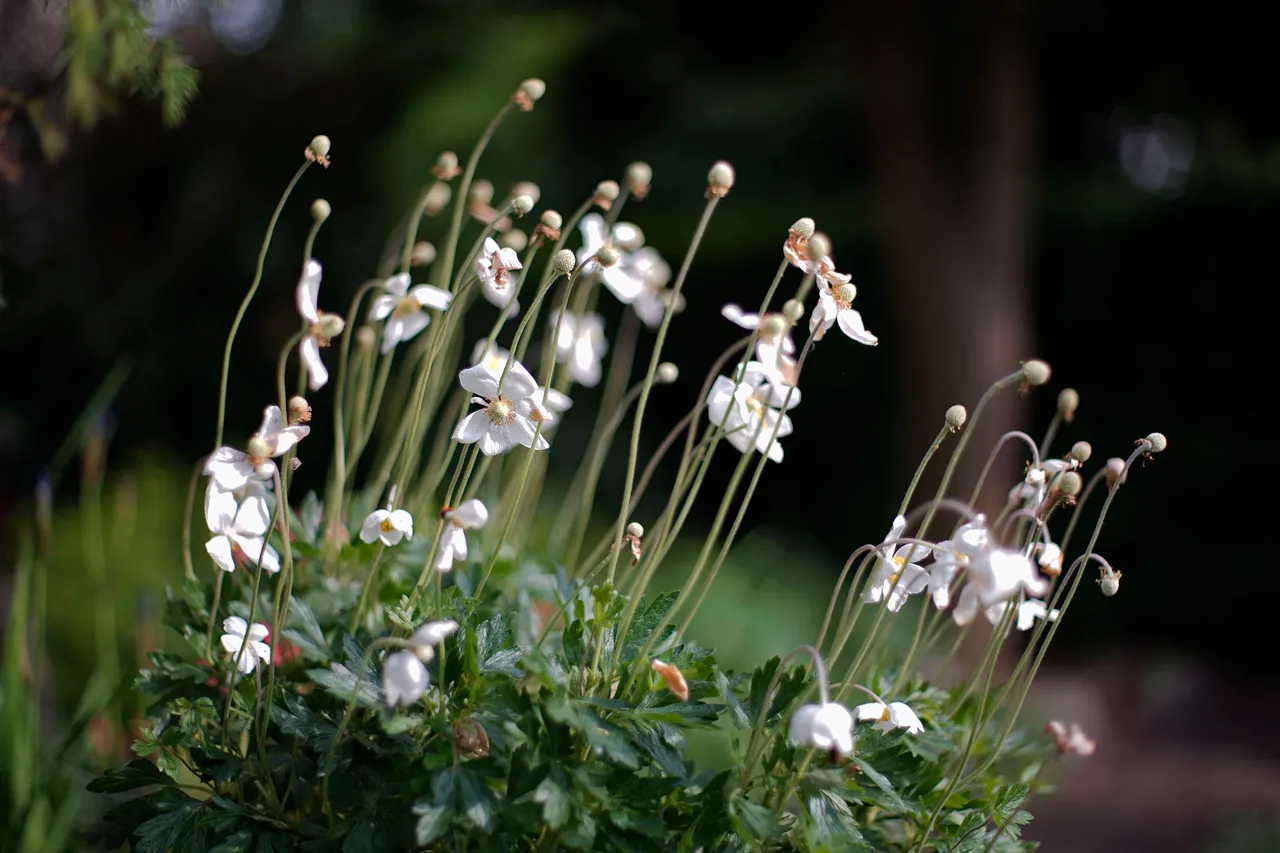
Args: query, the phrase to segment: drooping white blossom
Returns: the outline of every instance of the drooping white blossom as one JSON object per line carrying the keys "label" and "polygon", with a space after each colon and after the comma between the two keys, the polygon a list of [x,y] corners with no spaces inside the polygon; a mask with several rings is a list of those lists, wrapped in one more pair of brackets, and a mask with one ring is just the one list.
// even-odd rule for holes
{"label": "drooping white blossom", "polygon": [[443,311],[450,305],[451,294],[440,288],[429,285],[411,286],[411,277],[407,272],[388,277],[384,285],[385,292],[373,300],[369,316],[370,321],[385,320],[382,336],[381,353],[386,354],[402,342],[412,339],[430,324],[431,318],[425,309],[430,308]]}
{"label": "drooping white blossom", "polygon": [[819,704],[807,704],[797,710],[790,721],[789,738],[793,744],[817,749],[829,752],[834,751],[843,757],[852,754],[854,746],[854,718],[847,709],[837,703],[826,702]]}
{"label": "drooping white blossom", "polygon": [[756,357],[766,369],[776,373],[783,383],[794,385],[797,379],[798,366],[795,357],[796,348],[790,332],[792,325],[785,315],[775,312],[760,314],[746,311],[736,304],[730,303],[722,306],[721,315],[742,329],[758,330],[755,346]]}
{"label": "drooping white blossom", "polygon": [[217,448],[209,458],[204,467],[204,473],[212,478],[217,487],[223,491],[239,491],[251,482],[257,480],[271,480],[276,470],[272,457],[280,457],[310,433],[310,427],[305,425],[285,426],[279,406],[272,405],[265,408],[262,423],[248,443],[247,452],[226,446]]}
{"label": "drooping white blossom", "polygon": [[1015,605],[1012,601],[1000,602],[987,608],[985,612],[988,620],[993,626],[999,626],[1009,607],[1016,607],[1016,614],[1014,624],[1019,631],[1026,631],[1033,627],[1036,620],[1056,621],[1059,615],[1059,609],[1048,610],[1047,606],[1044,601],[1037,599],[1027,599]]}
{"label": "drooping white blossom", "polygon": [[876,720],[874,728],[882,732],[888,732],[895,728],[905,728],[908,734],[916,734],[922,732],[924,728],[918,716],[907,704],[900,702],[882,703],[874,702],[857,706],[855,713],[858,720]]}
{"label": "drooping white blossom", "polygon": [[801,395],[799,389],[784,385],[758,362],[747,362],[740,383],[727,376],[718,376],[708,394],[707,409],[709,420],[716,425],[724,422],[725,438],[743,454],[754,450],[767,454],[769,459],[779,462],[783,459],[783,448],[773,434],[776,425],[776,438],[780,439],[792,433],[791,419],[780,410],[784,403],[788,410],[799,404]]}
{"label": "drooping white blossom", "polygon": [[239,672],[246,675],[254,671],[258,663],[270,663],[271,651],[265,640],[269,634],[268,626],[260,622],[249,626],[245,619],[238,616],[232,616],[225,619],[223,623],[224,633],[221,637],[221,644],[237,664]]}
{"label": "drooping white blossom", "polygon": [[264,488],[260,481],[251,481],[242,491],[242,497],[238,502],[236,493],[221,490],[212,482],[207,486],[205,500],[205,516],[208,529],[214,535],[205,543],[206,550],[219,568],[227,572],[233,572],[238,563],[252,569],[261,562],[262,569],[272,575],[280,570],[279,555],[265,540],[272,520]]}
{"label": "drooping white blossom", "polygon": [[537,433],[536,423],[546,416],[535,396],[539,386],[522,364],[512,361],[502,377],[503,368],[484,362],[459,372],[459,381],[463,388],[475,395],[473,401],[485,407],[463,417],[453,432],[453,439],[465,444],[478,443],[483,454],[489,456],[504,452],[515,444],[544,451],[549,445],[546,438]]}
{"label": "drooping white blossom", "polygon": [[488,521],[488,510],[481,501],[473,498],[466,501],[456,508],[445,510],[442,515],[444,523],[441,533],[441,540],[437,554],[436,569],[441,572],[451,571],[455,562],[466,559],[468,555],[468,546],[465,534],[465,530],[482,528]]}
{"label": "drooping white blossom", "polygon": [[423,662],[410,650],[401,650],[389,653],[383,665],[382,680],[386,703],[390,707],[407,707],[419,701],[424,694],[429,684],[429,674]]}
{"label": "drooping white blossom", "polygon": [[990,548],[991,542],[984,515],[979,514],[956,530],[952,538],[936,544],[933,549],[934,561],[929,567],[929,589],[937,609],[946,609],[950,604],[950,588],[953,580],[958,572],[967,568],[973,558],[981,555]]}
{"label": "drooping white blossom", "polygon": [[[505,307],[511,302],[515,294],[516,278],[510,273],[523,267],[514,249],[500,247],[494,239],[486,238],[481,252],[476,260],[475,268],[482,287],[482,293],[489,302],[500,308]],[[519,308],[517,303],[511,307],[511,315],[518,313]]]}
{"label": "drooping white blossom", "polygon": [[828,256],[820,259],[816,279],[819,291],[819,299],[810,318],[810,330],[816,340],[820,340],[830,327],[837,324],[845,335],[862,344],[872,346],[878,344],[878,338],[867,330],[859,312],[851,307],[856,294],[856,288],[850,281],[850,275],[836,272]]}
{"label": "drooping white blossom", "polygon": [[391,547],[406,539],[413,540],[413,518],[406,509],[391,509],[389,504],[387,508],[374,510],[366,518],[362,525],[360,536],[361,540],[366,543],[381,541],[384,546]]}
{"label": "drooping white blossom", "polygon": [[322,274],[321,265],[313,259],[309,259],[297,286],[295,296],[297,308],[302,319],[310,325],[309,329],[299,342],[299,355],[308,377],[308,386],[312,391],[321,389],[328,381],[329,374],[320,355],[320,349],[328,346],[332,338],[341,333],[345,325],[343,318],[318,310],[318,295]]}
{"label": "drooping white blossom", "polygon": [[570,378],[575,382],[586,387],[593,387],[599,383],[602,375],[602,359],[608,349],[604,334],[604,319],[598,314],[576,316],[566,311],[562,317],[554,313],[549,318],[551,328],[555,330],[558,320],[558,333],[556,339],[556,359],[558,363],[567,365]]}
{"label": "drooping white blossom", "polygon": [[908,543],[895,547],[893,541],[901,538],[906,526],[906,518],[900,514],[894,520],[889,532],[877,553],[875,566],[864,588],[862,596],[864,601],[874,603],[885,599],[887,608],[894,612],[898,611],[910,595],[923,591],[929,583],[929,573],[918,565],[919,561],[930,555],[931,548],[926,545]]}
{"label": "drooping white blossom", "polygon": [[979,608],[985,609],[1016,598],[1023,593],[1032,598],[1040,597],[1048,592],[1049,583],[1039,576],[1029,558],[1021,553],[1002,549],[991,549],[972,558],[969,563],[966,580],[953,613],[954,622],[962,626],[968,624],[975,616]]}

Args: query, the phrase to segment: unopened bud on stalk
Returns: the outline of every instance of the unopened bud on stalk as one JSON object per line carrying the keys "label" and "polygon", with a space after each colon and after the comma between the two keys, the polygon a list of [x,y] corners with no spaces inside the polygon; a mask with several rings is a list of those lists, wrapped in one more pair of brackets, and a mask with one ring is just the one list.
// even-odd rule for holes
{"label": "unopened bud on stalk", "polygon": [[268,457],[270,453],[270,447],[266,440],[260,437],[256,436],[249,440],[246,449],[247,455],[252,458],[259,459],[263,459]]}
{"label": "unopened bud on stalk", "polygon": [[610,210],[612,203],[620,196],[620,188],[617,182],[610,180],[600,181],[596,188],[593,197],[593,202],[603,210]]}
{"label": "unopened bud on stalk", "polygon": [[608,268],[617,264],[620,260],[620,253],[612,247],[608,246],[604,246],[596,253],[596,260],[602,268]]}
{"label": "unopened bud on stalk", "polygon": [[573,270],[576,263],[576,259],[573,251],[567,249],[563,249],[555,253],[552,259],[552,266],[555,271],[562,275],[567,274]]}
{"label": "unopened bud on stalk", "polygon": [[1102,594],[1107,597],[1112,597],[1117,594],[1122,573],[1113,571],[1109,572],[1104,569],[1102,576],[1098,580]]}
{"label": "unopened bud on stalk", "polygon": [[290,425],[296,425],[302,423],[307,423],[311,420],[312,414],[312,410],[307,400],[298,394],[288,399],[288,415]]}
{"label": "unopened bud on stalk", "polygon": [[369,325],[362,325],[357,331],[355,337],[356,342],[359,348],[366,351],[372,350],[376,343],[377,339],[377,332],[375,328]]}
{"label": "unopened bud on stalk", "polygon": [[1076,496],[1080,493],[1083,486],[1082,478],[1077,472],[1071,471],[1067,471],[1060,476],[1056,482],[1056,488],[1064,494],[1072,497]]}
{"label": "unopened bud on stalk", "polygon": [[511,189],[511,196],[516,197],[522,195],[526,195],[530,197],[535,205],[540,198],[540,189],[539,185],[531,181],[519,181]]}
{"label": "unopened bud on stalk", "polygon": [[795,299],[788,299],[783,306],[783,314],[793,323],[797,322],[805,315],[805,308],[803,303]]}
{"label": "unopened bud on stalk", "polygon": [[1079,394],[1074,388],[1065,388],[1059,393],[1058,400],[1058,412],[1065,423],[1071,423],[1079,404]]}
{"label": "unopened bud on stalk", "polygon": [[1105,468],[1105,475],[1109,489],[1114,486],[1118,480],[1122,485],[1125,478],[1125,460],[1115,457],[1111,457],[1107,462]]}
{"label": "unopened bud on stalk", "polygon": [[1038,359],[1033,359],[1024,363],[1022,367],[1023,378],[1027,385],[1034,386],[1039,386],[1045,384],[1049,379],[1051,375],[1051,368],[1045,361]]}
{"label": "unopened bud on stalk", "polygon": [[638,522],[632,521],[626,526],[625,531],[627,535],[637,538],[642,538],[645,531],[643,525]]}
{"label": "unopened bud on stalk", "polygon": [[320,312],[319,319],[317,325],[320,335],[327,339],[331,339],[336,337],[342,333],[345,327],[345,321],[341,316],[332,313]]}
{"label": "unopened bud on stalk", "polygon": [[532,111],[534,103],[544,95],[546,90],[546,85],[544,81],[538,78],[529,78],[522,82],[513,97],[514,102],[522,111]]}
{"label": "unopened bud on stalk", "polygon": [[1154,432],[1147,436],[1145,440],[1150,446],[1150,453],[1159,453],[1166,449],[1167,445],[1167,439],[1162,433]]}
{"label": "unopened bud on stalk", "polygon": [[528,241],[527,235],[521,230],[514,227],[499,235],[497,242],[502,248],[510,248],[517,252],[521,252],[526,248]]}
{"label": "unopened bud on stalk", "polygon": [[312,204],[310,209],[313,220],[316,224],[322,223],[331,215],[331,205],[324,199],[316,199]]}
{"label": "unopened bud on stalk", "polygon": [[948,408],[945,414],[945,422],[947,426],[952,433],[958,432],[963,426],[967,418],[967,409],[962,405],[957,404]]}
{"label": "unopened bud on stalk", "polygon": [[789,230],[789,234],[794,237],[801,240],[807,240],[811,238],[815,232],[816,226],[814,220],[808,217],[803,217],[795,221]]}
{"label": "unopened bud on stalk", "polygon": [[664,384],[669,384],[673,383],[678,379],[679,373],[678,366],[671,362],[663,362],[658,365],[655,375],[656,380]]}
{"label": "unopened bud on stalk", "polygon": [[713,164],[708,174],[708,186],[707,193],[708,197],[724,198],[735,183],[735,174],[732,166],[726,161],[721,160]]}
{"label": "unopened bud on stalk", "polygon": [[807,251],[810,259],[817,261],[824,257],[830,256],[831,250],[831,244],[829,239],[823,232],[814,232],[809,238]]}
{"label": "unopened bud on stalk", "polygon": [[326,156],[331,149],[331,139],[325,135],[317,135],[310,142],[308,149],[314,156],[318,158]]}
{"label": "unopened bud on stalk", "polygon": [[494,188],[492,182],[484,179],[480,179],[473,182],[469,191],[469,199],[473,202],[481,204],[488,204],[492,201],[494,194]]}
{"label": "unopened bud on stalk", "polygon": [[546,210],[541,214],[540,221],[541,225],[559,232],[563,224],[563,218],[556,210]]}
{"label": "unopened bud on stalk", "polygon": [[628,165],[625,175],[626,182],[633,196],[638,200],[643,200],[647,195],[650,189],[652,176],[652,170],[648,163],[641,161],[637,161]]}
{"label": "unopened bud on stalk", "polygon": [[427,241],[420,241],[415,244],[412,253],[412,264],[415,266],[421,266],[431,264],[435,259],[437,254],[436,249],[433,244]]}
{"label": "unopened bud on stalk", "polygon": [[512,202],[512,210],[518,216],[523,216],[531,211],[535,203],[533,198],[528,195],[519,195],[514,198]]}
{"label": "unopened bud on stalk", "polygon": [[1092,448],[1090,443],[1086,441],[1077,441],[1072,447],[1068,457],[1081,463],[1088,461],[1092,452]]}
{"label": "unopened bud on stalk", "polygon": [[449,204],[452,195],[452,191],[449,185],[443,181],[436,181],[428,190],[423,205],[423,210],[426,215],[433,216],[437,214]]}
{"label": "unopened bud on stalk", "polygon": [[435,164],[430,171],[434,176],[443,181],[448,181],[460,174],[462,170],[460,169],[458,158],[455,152],[447,150],[440,153]]}
{"label": "unopened bud on stalk", "polygon": [[765,315],[760,324],[760,337],[765,338],[776,338],[786,333],[790,327],[792,321],[783,315],[771,313]]}

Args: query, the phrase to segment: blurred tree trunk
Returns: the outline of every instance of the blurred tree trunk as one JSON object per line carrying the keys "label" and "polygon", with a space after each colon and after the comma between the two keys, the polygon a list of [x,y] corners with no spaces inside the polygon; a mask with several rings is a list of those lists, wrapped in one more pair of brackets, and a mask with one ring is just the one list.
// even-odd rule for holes
{"label": "blurred tree trunk", "polygon": [[[1033,69],[1029,58],[1027,8],[1020,0],[975,0],[958,4],[911,0],[870,0],[858,25],[874,186],[889,270],[895,332],[884,336],[896,359],[902,409],[901,468],[912,469],[942,424],[946,407],[958,402],[971,409],[987,386],[1032,356],[1028,320],[1028,221],[1033,145]],[[1023,406],[1015,392],[999,395],[982,416],[953,483],[966,495],[997,435],[1018,425]],[[993,476],[982,503],[989,510],[1004,503],[999,485],[1022,473],[1012,452]],[[945,463],[946,446],[916,499],[930,497]]]}

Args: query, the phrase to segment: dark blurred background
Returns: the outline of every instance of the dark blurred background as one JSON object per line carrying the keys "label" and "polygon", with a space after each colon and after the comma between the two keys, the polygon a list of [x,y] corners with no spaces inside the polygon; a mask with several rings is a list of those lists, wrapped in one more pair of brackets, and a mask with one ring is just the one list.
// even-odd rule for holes
{"label": "dark blurred background", "polygon": [[[755,309],[777,265],[788,225],[810,215],[831,238],[838,267],[853,274],[864,319],[882,346],[864,349],[833,332],[811,359],[785,464],[769,470],[740,540],[776,553],[726,583],[758,598],[802,578],[822,595],[850,549],[882,536],[912,470],[953,402],[972,404],[990,382],[1035,355],[1055,368],[1049,389],[998,398],[973,446],[1017,425],[1041,434],[1065,385],[1080,390],[1081,410],[1057,446],[1087,438],[1099,465],[1154,429],[1169,435],[1169,451],[1132,473],[1098,547],[1125,576],[1120,597],[1083,596],[1061,632],[1039,693],[1043,715],[1080,719],[1102,744],[1026,830],[1050,851],[1280,850],[1280,737],[1269,721],[1280,709],[1274,623],[1263,610],[1280,592],[1274,549],[1265,538],[1277,465],[1268,449],[1272,320],[1261,297],[1274,284],[1273,236],[1280,227],[1280,126],[1271,79],[1280,11],[1237,2],[1183,8],[1157,3],[890,0],[755,8],[676,3],[394,3],[359,0],[161,2],[151,11],[154,33],[171,36],[202,77],[185,117],[176,122],[183,81],[137,79],[82,89],[64,51],[89,0],[62,7],[35,0],[0,0],[0,524],[7,527],[88,399],[117,364],[129,370],[112,409],[112,466],[125,486],[171,508],[191,462],[210,448],[224,333],[250,280],[265,224],[308,139],[320,132],[333,138],[332,168],[307,173],[278,228],[259,297],[237,341],[229,400],[229,436],[254,429],[280,343],[296,326],[292,295],[313,197],[333,204],[315,251],[326,267],[321,306],[341,307],[368,277],[440,149],[467,152],[497,106],[528,75],[546,79],[547,97],[503,126],[479,169],[501,192],[520,179],[541,185],[540,207],[569,212],[601,181],[641,158],[654,167],[653,194],[624,213],[675,266],[700,213],[706,167],[724,157],[739,176],[697,257],[667,355],[684,369],[678,386],[655,395],[654,443],[692,402],[707,364],[736,334],[716,311],[727,300]],[[562,425],[561,443],[590,428],[586,417]],[[619,493],[621,468],[606,472],[603,494]],[[423,236],[439,240],[445,223],[429,221]],[[810,619],[825,599],[783,619]]]}

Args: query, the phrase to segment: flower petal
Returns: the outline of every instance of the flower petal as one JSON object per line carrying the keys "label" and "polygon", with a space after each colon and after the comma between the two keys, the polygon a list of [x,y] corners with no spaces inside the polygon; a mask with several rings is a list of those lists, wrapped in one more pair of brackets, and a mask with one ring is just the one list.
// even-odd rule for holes
{"label": "flower petal", "polygon": [[538,385],[536,381],[526,368],[518,362],[511,362],[506,375],[501,381],[500,394],[511,400],[519,400],[527,398],[533,395],[537,389]]}
{"label": "flower petal", "polygon": [[487,399],[496,399],[499,395],[498,379],[501,374],[502,365],[494,365],[486,361],[460,371],[458,376],[461,386],[468,391]]}
{"label": "flower petal", "polygon": [[376,321],[385,319],[392,313],[398,301],[396,297],[387,294],[383,294],[378,296],[373,300],[368,317],[369,321]]}
{"label": "flower petal", "polygon": [[390,512],[384,509],[376,509],[368,515],[363,523],[360,535],[361,542],[372,543],[380,538],[382,533],[381,526],[382,522],[389,517]]}
{"label": "flower petal", "polygon": [[384,285],[389,294],[397,298],[402,298],[407,294],[411,281],[411,276],[407,273],[399,273],[388,278]]}
{"label": "flower petal", "polygon": [[486,506],[478,499],[473,498],[465,501],[460,505],[448,513],[448,519],[458,526],[467,529],[475,529],[483,527],[488,521],[489,516]]}
{"label": "flower petal", "polygon": [[837,322],[844,333],[853,340],[866,345],[873,346],[878,344],[878,337],[866,330],[859,312],[851,308],[838,311],[836,316]]}
{"label": "flower petal", "polygon": [[208,540],[205,545],[206,550],[217,566],[225,572],[234,572],[235,566],[232,548],[230,539],[225,535],[218,535]]}
{"label": "flower petal", "polygon": [[389,519],[392,525],[396,530],[401,531],[404,537],[411,540],[413,536],[413,519],[410,513],[403,509],[398,509],[390,512]]}
{"label": "flower petal", "polygon": [[321,283],[322,269],[320,263],[313,259],[308,259],[296,289],[295,300],[299,313],[304,320],[313,323],[318,322],[318,291]]}
{"label": "flower petal", "polygon": [[721,313],[724,318],[744,329],[753,330],[760,326],[760,315],[755,313],[749,313],[736,304],[730,303],[722,306]]}
{"label": "flower petal", "polygon": [[216,481],[211,481],[206,489],[204,509],[207,527],[210,532],[215,534],[225,532],[231,525],[237,511],[236,499],[233,493],[219,488]]}
{"label": "flower petal", "polygon": [[478,410],[464,417],[457,425],[452,435],[453,440],[466,444],[472,444],[481,441],[487,433],[490,423],[487,414],[484,410]]}
{"label": "flower petal", "polygon": [[431,285],[421,285],[413,288],[410,294],[421,306],[443,311],[449,306],[452,296],[448,291]]}
{"label": "flower petal", "polygon": [[321,358],[319,345],[313,336],[307,336],[300,341],[299,355],[308,375],[308,384],[311,391],[319,390],[326,384],[329,378],[329,374]]}

